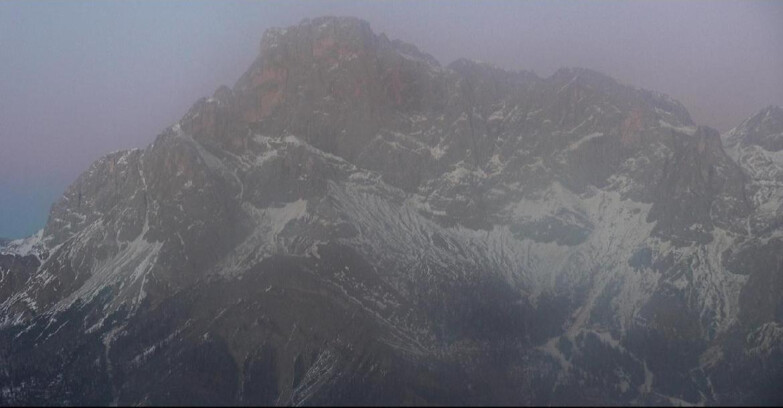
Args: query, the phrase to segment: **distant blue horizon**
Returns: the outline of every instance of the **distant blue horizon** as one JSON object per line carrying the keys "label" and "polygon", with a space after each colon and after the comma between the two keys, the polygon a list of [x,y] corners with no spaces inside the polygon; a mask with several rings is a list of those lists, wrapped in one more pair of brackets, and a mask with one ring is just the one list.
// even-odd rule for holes
{"label": "distant blue horizon", "polygon": [[51,183],[35,183],[29,187],[17,186],[6,186],[0,185],[0,239],[15,239],[28,237],[45,226],[52,204],[58,200],[67,186]]}

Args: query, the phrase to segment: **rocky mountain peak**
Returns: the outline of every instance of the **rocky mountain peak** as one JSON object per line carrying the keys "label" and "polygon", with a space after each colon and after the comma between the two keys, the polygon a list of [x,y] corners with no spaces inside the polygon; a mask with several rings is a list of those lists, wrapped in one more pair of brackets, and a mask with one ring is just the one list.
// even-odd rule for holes
{"label": "rocky mountain peak", "polygon": [[286,28],[275,28],[267,30],[262,37],[259,58],[265,59],[267,63],[288,65],[319,61],[331,64],[362,57],[372,53],[378,42],[378,38],[372,31],[366,21],[351,17],[322,17],[311,20],[305,19],[298,25]]}
{"label": "rocky mountain peak", "polygon": [[609,89],[619,85],[615,79],[603,73],[591,69],[579,67],[564,67],[559,69],[552,74],[551,79],[558,83],[561,83],[565,84],[573,82],[578,82],[586,86],[591,86],[600,89]]}
{"label": "rocky mountain peak", "polygon": [[398,41],[390,41],[383,35],[374,34],[366,22],[355,18],[326,17],[304,21],[296,26],[268,31],[264,36],[260,55],[234,87],[233,115],[256,132],[271,134],[294,134],[322,149],[350,160],[356,160],[362,149],[376,136],[379,129],[399,127],[400,114],[437,109],[443,102],[444,84],[437,73],[441,68],[434,58],[419,51],[415,46]]}
{"label": "rocky mountain peak", "polygon": [[739,125],[722,136],[723,145],[730,156],[739,164],[749,181],[747,188],[750,201],[756,210],[748,222],[748,229],[760,235],[773,234],[783,223],[783,154],[783,109],[777,106],[768,106],[745,120]]}
{"label": "rocky mountain peak", "polygon": [[761,147],[770,152],[777,152],[783,150],[783,110],[780,106],[770,105],[750,117],[744,121],[737,127],[728,132],[725,138],[727,146],[741,145],[742,147],[754,145]]}

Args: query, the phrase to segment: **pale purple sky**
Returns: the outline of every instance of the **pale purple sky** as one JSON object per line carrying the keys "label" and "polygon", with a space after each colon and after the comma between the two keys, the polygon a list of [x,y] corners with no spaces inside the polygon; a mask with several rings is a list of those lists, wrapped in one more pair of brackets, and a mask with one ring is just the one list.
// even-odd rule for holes
{"label": "pale purple sky", "polygon": [[180,2],[158,1],[0,2],[0,237],[28,235],[43,225],[50,203],[97,157],[116,149],[147,146],[161,130],[178,120],[199,97],[210,95],[221,83],[231,86],[256,56],[261,35],[269,27],[291,25],[319,15],[352,15],[368,20],[375,32],[413,43],[445,65],[460,56],[490,62],[504,68],[534,70],[539,76],[548,76],[561,66],[580,66],[602,71],[625,83],[666,93],[685,104],[696,122],[726,131],[754,112],[770,104],[783,105],[783,1],[524,1],[354,1],[246,1]]}

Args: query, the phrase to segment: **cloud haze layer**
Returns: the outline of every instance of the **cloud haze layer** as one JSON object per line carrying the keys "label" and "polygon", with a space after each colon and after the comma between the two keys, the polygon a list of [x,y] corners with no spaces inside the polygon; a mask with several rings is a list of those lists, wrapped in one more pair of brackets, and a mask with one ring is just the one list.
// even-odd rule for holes
{"label": "cloud haze layer", "polygon": [[483,60],[511,70],[526,69],[546,77],[562,66],[581,66],[604,72],[623,82],[669,94],[684,103],[697,123],[727,130],[752,113],[769,104],[783,105],[783,3],[770,1],[672,2],[495,2],[410,2],[255,2],[233,1],[207,2],[122,2],[0,2],[0,150],[0,236],[26,236],[42,226],[51,200],[96,158],[115,149],[146,146],[163,129],[179,119],[199,97],[210,95],[220,84],[232,84],[256,56],[261,35],[268,27],[294,25],[302,19],[327,14],[356,16],[368,20],[374,31],[415,44],[445,65],[459,57]]}

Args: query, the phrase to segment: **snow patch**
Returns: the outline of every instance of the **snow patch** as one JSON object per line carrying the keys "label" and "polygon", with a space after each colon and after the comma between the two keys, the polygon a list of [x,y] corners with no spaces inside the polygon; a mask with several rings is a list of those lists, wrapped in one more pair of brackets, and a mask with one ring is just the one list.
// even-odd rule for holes
{"label": "snow patch", "polygon": [[32,255],[40,259],[40,255],[46,248],[43,235],[43,228],[29,237],[8,242],[5,247],[0,247],[0,254],[4,254],[22,256]]}
{"label": "snow patch", "polygon": [[678,132],[686,134],[690,136],[694,136],[696,134],[697,128],[696,126],[675,126],[670,123],[663,120],[659,120],[659,126],[677,131]]}
{"label": "snow patch", "polygon": [[570,144],[566,149],[570,151],[576,150],[584,143],[591,140],[604,136],[604,133],[600,132],[593,132],[581,138]]}

